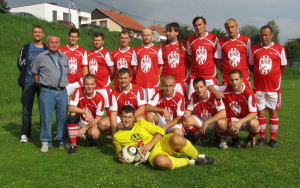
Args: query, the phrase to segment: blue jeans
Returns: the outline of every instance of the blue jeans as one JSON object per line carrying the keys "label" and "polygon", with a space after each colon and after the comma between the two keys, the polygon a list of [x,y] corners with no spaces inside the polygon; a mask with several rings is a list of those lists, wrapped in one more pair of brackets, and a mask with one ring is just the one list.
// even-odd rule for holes
{"label": "blue jeans", "polygon": [[32,117],[32,112],[35,95],[36,92],[38,97],[39,97],[40,88],[39,87],[36,83],[25,83],[24,87],[22,87],[22,94],[21,98],[22,106],[22,126],[21,135],[26,135],[28,138],[31,137],[31,131],[32,121],[31,123]]}
{"label": "blue jeans", "polygon": [[41,124],[40,141],[43,142],[48,142],[49,147],[51,147],[52,143],[52,127],[53,113],[55,109],[56,111],[57,133],[58,141],[60,145],[65,145],[68,138],[67,137],[67,130],[66,123],[67,117],[68,97],[66,89],[59,91],[52,90],[45,88],[42,87],[40,93],[39,100],[40,110],[41,120]]}

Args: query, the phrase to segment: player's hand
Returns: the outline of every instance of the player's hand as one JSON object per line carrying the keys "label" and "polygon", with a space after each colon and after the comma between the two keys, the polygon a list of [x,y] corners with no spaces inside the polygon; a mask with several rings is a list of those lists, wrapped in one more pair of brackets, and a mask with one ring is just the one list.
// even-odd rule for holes
{"label": "player's hand", "polygon": [[171,121],[171,117],[169,113],[165,108],[164,111],[164,115],[166,122],[170,123],[169,122]]}
{"label": "player's hand", "polygon": [[117,131],[120,130],[124,129],[123,128],[122,122],[121,122],[117,124]]}
{"label": "player's hand", "polygon": [[217,90],[215,90],[214,94],[216,97],[217,98],[224,98],[224,97],[223,93]]}
{"label": "player's hand", "polygon": [[232,121],[231,123],[231,127],[230,128],[233,133],[237,133],[239,130],[241,126],[239,122],[240,121]]}
{"label": "player's hand", "polygon": [[88,123],[89,121],[89,123],[94,121],[94,117],[93,116],[90,112],[86,111],[85,115],[87,120]]}
{"label": "player's hand", "polygon": [[122,151],[120,151],[117,155],[118,161],[121,163],[125,163],[125,161],[123,157]]}
{"label": "player's hand", "polygon": [[84,127],[80,129],[79,130],[77,136],[77,137],[82,138],[84,137],[84,133],[85,134],[87,129]]}
{"label": "player's hand", "polygon": [[152,146],[148,144],[145,145],[140,148],[141,153],[144,155],[146,155],[146,153],[152,149]]}
{"label": "player's hand", "polygon": [[208,125],[205,121],[201,127],[200,126],[199,132],[204,135],[208,126]]}

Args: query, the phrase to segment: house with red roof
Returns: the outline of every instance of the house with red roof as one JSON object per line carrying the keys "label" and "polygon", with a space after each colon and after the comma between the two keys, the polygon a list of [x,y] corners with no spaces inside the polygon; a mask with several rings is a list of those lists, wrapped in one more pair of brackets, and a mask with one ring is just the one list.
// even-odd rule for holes
{"label": "house with red roof", "polygon": [[155,42],[159,42],[167,40],[165,32],[165,28],[159,24],[157,25],[153,25],[149,27],[153,32],[154,36],[154,38]]}

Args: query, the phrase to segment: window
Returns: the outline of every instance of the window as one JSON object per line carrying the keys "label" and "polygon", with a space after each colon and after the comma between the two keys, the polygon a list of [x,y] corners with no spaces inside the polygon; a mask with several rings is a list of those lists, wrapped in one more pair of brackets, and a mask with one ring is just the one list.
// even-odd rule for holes
{"label": "window", "polygon": [[107,27],[107,21],[100,21],[100,26],[105,27]]}
{"label": "window", "polygon": [[53,11],[52,18],[52,19],[55,23],[57,20],[57,11]]}
{"label": "window", "polygon": [[91,24],[93,25],[97,25],[96,22],[97,21],[92,21]]}
{"label": "window", "polygon": [[[63,20],[67,20],[70,21],[72,20],[67,18],[69,18],[69,13],[63,13]],[[71,19],[71,15],[70,13],[70,17]]]}

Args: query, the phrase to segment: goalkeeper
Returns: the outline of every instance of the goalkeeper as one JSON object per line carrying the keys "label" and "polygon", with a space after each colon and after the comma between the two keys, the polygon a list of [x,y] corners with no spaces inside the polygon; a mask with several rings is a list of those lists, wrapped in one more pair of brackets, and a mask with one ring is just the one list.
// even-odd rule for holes
{"label": "goalkeeper", "polygon": [[[122,148],[127,145],[132,145],[137,146],[137,142],[143,142],[144,144],[140,149],[141,154],[146,156],[147,152],[151,152],[148,160],[150,164],[154,167],[162,170],[173,169],[188,165],[195,165],[214,164],[215,160],[202,154],[200,155],[194,146],[187,140],[183,136],[176,134],[165,134],[164,129],[149,122],[143,119],[139,120],[138,122],[134,122],[134,109],[131,105],[126,105],[122,107],[121,113],[121,117],[122,129],[117,132],[113,137],[113,141],[119,162],[123,163],[125,162],[122,155]],[[175,158],[174,155],[178,153],[186,154],[192,158]]]}

